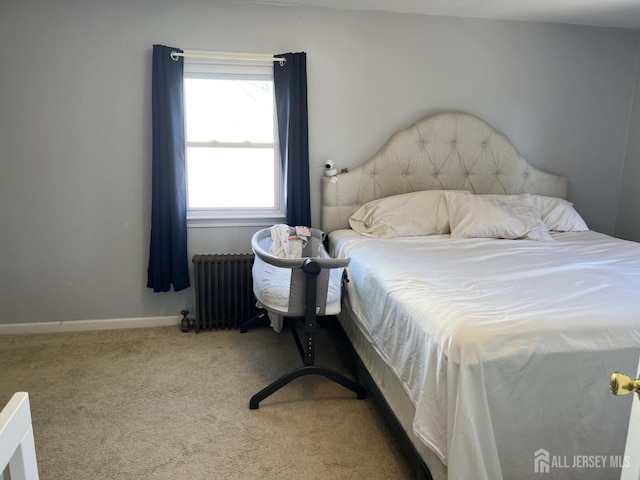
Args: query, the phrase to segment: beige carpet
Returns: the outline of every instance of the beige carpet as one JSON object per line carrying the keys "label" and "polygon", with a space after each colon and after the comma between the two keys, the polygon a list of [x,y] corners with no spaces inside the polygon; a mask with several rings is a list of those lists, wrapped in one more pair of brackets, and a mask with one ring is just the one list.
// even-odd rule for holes
{"label": "beige carpet", "polygon": [[[243,335],[234,330],[182,334],[177,327],[145,329],[0,336],[0,406],[4,405],[15,391],[29,391],[41,480],[128,479],[267,479],[410,479],[414,475],[372,399],[357,400],[355,394],[321,376],[300,377],[261,403],[258,411],[247,408],[251,396],[280,375],[302,364],[289,331],[278,334],[267,328],[257,328]],[[340,343],[340,335],[330,327],[320,331],[315,363],[335,368],[350,376],[349,359]]]}

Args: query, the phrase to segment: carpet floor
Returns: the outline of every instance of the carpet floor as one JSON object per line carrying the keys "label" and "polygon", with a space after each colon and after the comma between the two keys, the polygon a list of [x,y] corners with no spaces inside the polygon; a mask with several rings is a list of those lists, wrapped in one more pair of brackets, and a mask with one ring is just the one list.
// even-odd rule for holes
{"label": "carpet floor", "polygon": [[[410,479],[415,476],[372,399],[357,400],[355,394],[322,376],[300,377],[260,403],[258,410],[249,410],[249,397],[283,374],[302,364],[289,331],[278,334],[267,328],[256,328],[244,334],[229,330],[183,334],[176,326],[160,328],[0,336],[0,407],[17,391],[29,392],[40,480],[155,479],[189,480],[212,479],[319,479]],[[317,337],[316,364],[333,368],[354,378],[340,332],[331,326],[321,329]]]}

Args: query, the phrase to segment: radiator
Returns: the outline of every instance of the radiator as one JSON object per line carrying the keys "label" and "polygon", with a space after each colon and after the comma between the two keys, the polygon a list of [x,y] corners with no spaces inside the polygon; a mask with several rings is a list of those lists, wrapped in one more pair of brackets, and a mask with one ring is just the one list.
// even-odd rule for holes
{"label": "radiator", "polygon": [[225,254],[223,255],[194,255],[192,261],[194,265],[195,293],[195,302],[196,314],[195,323],[196,331],[203,329],[235,329],[258,312],[253,291],[252,278],[253,254]]}

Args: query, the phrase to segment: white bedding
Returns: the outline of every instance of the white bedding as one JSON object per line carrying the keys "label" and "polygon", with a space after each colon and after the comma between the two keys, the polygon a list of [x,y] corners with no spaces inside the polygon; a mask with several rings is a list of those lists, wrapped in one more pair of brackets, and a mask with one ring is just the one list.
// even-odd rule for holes
{"label": "white bedding", "polygon": [[[635,371],[640,350],[640,245],[589,231],[553,234],[554,242],[483,239],[451,239],[449,235],[387,239],[364,237],[350,230],[338,230],[330,235],[333,256],[351,256],[347,296],[362,330],[385,361],[394,370],[416,408],[412,431],[448,465],[449,478],[487,480],[541,478],[534,470],[534,455],[540,448],[548,451],[552,461],[564,458],[570,465],[578,456],[607,455],[604,467],[611,467],[611,455],[623,455],[631,399],[610,396],[606,385],[611,370]],[[556,461],[546,478],[619,478],[619,469],[563,467]]]}

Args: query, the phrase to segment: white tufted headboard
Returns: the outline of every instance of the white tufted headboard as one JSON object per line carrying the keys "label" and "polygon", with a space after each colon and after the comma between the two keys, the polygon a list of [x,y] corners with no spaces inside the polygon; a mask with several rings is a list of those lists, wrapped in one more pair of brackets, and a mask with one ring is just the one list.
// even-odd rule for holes
{"label": "white tufted headboard", "polygon": [[565,198],[567,194],[567,183],[564,177],[549,174],[535,168],[519,155],[515,148],[506,137],[475,116],[459,112],[443,112],[426,117],[392,136],[385,146],[370,160],[336,177],[322,177],[322,229],[327,233],[337,229],[349,228],[349,218],[360,206],[369,201],[389,196],[421,190],[466,190],[479,194],[491,193],[506,194],[530,193]]}

